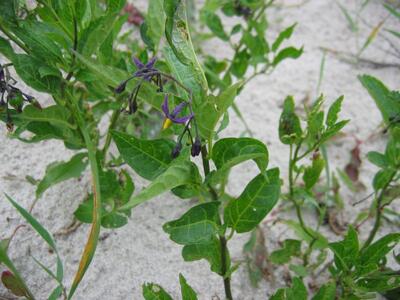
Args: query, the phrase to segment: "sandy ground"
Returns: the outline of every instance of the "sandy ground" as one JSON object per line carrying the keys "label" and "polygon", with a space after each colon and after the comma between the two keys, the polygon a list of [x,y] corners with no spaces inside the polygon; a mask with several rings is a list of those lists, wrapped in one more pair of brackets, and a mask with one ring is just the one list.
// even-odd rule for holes
{"label": "sandy ground", "polygon": [[[141,285],[145,282],[157,282],[166,288],[174,298],[180,299],[178,276],[181,272],[198,293],[200,299],[210,299],[217,294],[223,300],[223,288],[221,279],[210,271],[206,261],[185,263],[180,255],[181,247],[173,243],[162,230],[163,223],[179,216],[195,203],[190,201],[182,201],[170,194],[166,194],[134,209],[129,225],[117,230],[102,230],[101,237],[94,260],[76,294],[75,299],[141,299]],[[271,76],[261,76],[250,82],[237,101],[255,136],[267,144],[270,152],[270,166],[282,166],[282,178],[286,176],[288,149],[279,143],[277,129],[281,106],[286,95],[293,94],[298,103],[307,98],[315,98],[323,47],[349,52],[356,52],[356,39],[335,1],[311,0],[300,6],[294,5],[302,1],[277,1],[289,7],[269,10],[270,22],[269,37],[274,38],[280,30],[293,23],[299,23],[291,41],[296,46],[304,45],[304,53],[300,59],[284,61]],[[374,104],[357,79],[357,74],[368,73],[381,79],[391,88],[399,88],[399,68],[372,68],[366,65],[355,66],[341,61],[331,55],[327,55],[321,91],[326,95],[327,105],[343,93],[345,97],[342,116],[352,121],[345,129],[346,136],[332,143],[328,149],[332,168],[343,168],[350,158],[350,151],[355,145],[355,138],[365,140],[380,124],[380,115]],[[0,124],[0,192],[6,192],[27,208],[33,201],[34,187],[24,180],[26,174],[41,179],[48,164],[57,160],[67,160],[72,154],[60,142],[50,141],[28,145],[7,138],[5,126]],[[69,180],[48,190],[34,209],[34,216],[54,234],[73,222],[73,213],[89,188],[89,174],[78,180]],[[39,299],[44,299],[54,285],[36,265],[30,256],[31,254],[49,266],[54,266],[55,258],[36,234],[30,228],[21,229],[12,243],[9,253]],[[89,229],[89,225],[82,225],[78,230],[66,236],[57,237],[56,241],[65,266],[65,282],[68,287],[72,281]],[[285,270],[281,268],[276,270],[275,283],[262,281],[258,289],[251,288],[245,268],[241,267],[233,276],[233,293],[236,299],[265,299],[278,287],[283,284],[282,275]],[[0,195],[0,239],[9,236],[22,219],[4,198]],[[385,139],[379,136],[362,145],[361,181],[368,186],[376,169],[364,157],[370,149],[382,149]],[[229,191],[237,195],[257,172],[253,164],[249,163],[232,172]],[[270,251],[278,247],[277,242],[293,234],[282,225],[271,227],[264,222],[262,226],[267,241],[266,245]],[[379,37],[377,42],[366,50],[363,57],[378,61],[391,63],[400,61],[384,52],[390,46]],[[371,24],[376,24],[387,14],[378,1],[371,1],[361,16]],[[350,204],[370,193],[370,187],[358,193],[352,193],[344,189],[343,194],[346,203],[345,218],[352,221],[356,213]],[[230,242],[232,256],[236,261],[242,258],[242,246],[249,236],[242,235]],[[237,136],[244,130],[240,122],[232,112],[230,125],[224,136]],[[205,44],[205,51],[222,56],[227,52],[216,39]],[[365,24],[361,23],[360,42],[364,41],[370,30]],[[136,190],[142,188],[147,183],[135,176]],[[340,1],[352,9],[361,1]],[[324,229],[332,240],[339,239],[331,231]],[[47,95],[38,95],[39,102],[46,103]],[[0,296],[10,296],[1,286]],[[363,237],[368,230],[370,223],[362,228]],[[387,225],[381,233],[396,229]],[[369,205],[368,201],[356,209],[360,209]],[[398,23],[387,22],[393,29]],[[138,5],[143,8],[146,2],[142,1]]]}

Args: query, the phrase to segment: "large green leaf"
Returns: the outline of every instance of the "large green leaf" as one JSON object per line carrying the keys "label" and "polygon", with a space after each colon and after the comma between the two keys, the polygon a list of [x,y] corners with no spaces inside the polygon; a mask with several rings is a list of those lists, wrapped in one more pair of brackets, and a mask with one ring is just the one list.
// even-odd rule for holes
{"label": "large green leaf", "polygon": [[39,198],[48,188],[61,182],[69,179],[79,177],[86,168],[88,164],[87,157],[87,153],[79,153],[72,157],[69,161],[65,162],[56,162],[49,165],[46,170],[46,173],[42,180],[40,181],[36,190],[36,197]]}
{"label": "large green leaf", "polygon": [[164,0],[164,10],[166,15],[165,32],[166,38],[170,46],[179,60],[184,64],[190,66],[192,73],[198,83],[204,91],[208,90],[207,82],[203,71],[195,53],[192,43],[189,31],[186,8],[186,0]]}
{"label": "large green leaf", "polygon": [[391,118],[398,116],[400,113],[400,96],[395,97],[395,96],[381,81],[376,78],[369,75],[363,75],[358,77],[362,84],[367,90],[375,102],[381,112],[384,122],[389,125]]}
{"label": "large green leaf", "polygon": [[[203,91],[190,67],[184,64],[178,60],[175,54],[170,47],[166,46],[163,50],[163,53],[167,64],[171,72],[177,80],[192,91],[194,99],[197,104],[202,98]],[[185,91],[178,87],[179,95],[183,97],[187,96]]]}
{"label": "large green leaf", "polygon": [[169,166],[167,170],[156,178],[145,188],[131,198],[128,203],[120,207],[119,210],[122,211],[127,210],[142,203],[155,197],[176,187],[187,184],[191,184],[198,185],[202,183],[198,182],[200,177],[198,173],[199,173],[197,166],[193,163],[188,161],[176,161]]}
{"label": "large green leaf", "polygon": [[218,179],[219,174],[223,174],[231,168],[247,160],[254,160],[261,172],[265,170],[268,164],[269,154],[266,146],[261,141],[251,138],[225,138],[217,141],[213,148],[211,157],[215,164],[218,170],[213,176],[214,180]]}
{"label": "large green leaf", "polygon": [[121,132],[113,131],[112,136],[124,161],[131,167],[141,176],[146,179],[152,180],[167,170],[168,167],[172,160],[171,153],[175,145],[175,143],[169,140],[162,139],[152,140],[143,140]]}
{"label": "large green leaf", "polygon": [[[211,241],[207,243],[187,245],[183,246],[182,255],[185,261],[194,261],[198,260],[205,259],[209,262],[211,270],[216,273],[222,275],[221,252],[220,242],[216,236]],[[227,265],[229,265],[230,258],[227,258]]]}
{"label": "large green leaf", "polygon": [[26,84],[39,91],[44,92],[48,92],[57,94],[59,91],[61,83],[61,74],[58,69],[49,66],[43,61],[35,58],[28,55],[22,54],[18,54],[14,56],[12,61],[15,69],[17,73],[20,77]]}
{"label": "large green leaf", "polygon": [[26,107],[21,115],[18,117],[23,120],[28,121],[46,122],[57,125],[68,127],[72,129],[76,129],[76,126],[69,123],[70,113],[66,108],[59,105],[54,105],[44,108],[40,109],[33,105],[30,105]]}
{"label": "large green leaf", "polygon": [[179,244],[188,245],[206,243],[210,242],[216,235],[219,229],[219,213],[218,215],[219,202],[209,202],[200,204],[190,209],[183,215],[179,219],[165,223],[163,226],[164,231],[170,235],[171,240]]}
{"label": "large green leaf", "polygon": [[229,202],[224,211],[224,220],[227,225],[239,233],[248,232],[255,228],[273,208],[279,199],[280,191],[279,169],[276,168],[260,174],[255,177],[246,187],[242,194],[236,199]]}

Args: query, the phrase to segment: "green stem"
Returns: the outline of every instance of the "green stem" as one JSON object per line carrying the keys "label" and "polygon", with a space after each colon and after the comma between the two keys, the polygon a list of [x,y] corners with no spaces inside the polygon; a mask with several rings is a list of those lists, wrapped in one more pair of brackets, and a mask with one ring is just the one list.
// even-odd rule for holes
{"label": "green stem", "polygon": [[29,49],[20,41],[14,36],[0,23],[0,30],[12,41],[16,44],[27,53],[29,53]]}
{"label": "green stem", "polygon": [[293,204],[295,208],[296,214],[301,227],[306,234],[311,238],[310,246],[303,257],[303,261],[304,265],[308,265],[308,258],[311,252],[311,249],[316,240],[317,240],[313,233],[309,230],[304,221],[302,214],[300,205],[297,202],[294,197],[294,179],[293,174],[295,165],[298,160],[298,155],[301,145],[301,141],[296,147],[293,153],[293,146],[291,143],[290,148],[289,173],[289,199]]}
{"label": "green stem", "polygon": [[117,121],[120,115],[121,111],[122,110],[118,109],[113,112],[113,113],[110,120],[110,124],[108,130],[105,143],[103,148],[102,151],[104,162],[106,161],[106,155],[110,145],[112,137],[111,136],[111,132],[114,128]]}
{"label": "green stem", "polygon": [[397,173],[395,172],[394,171],[390,179],[382,189],[377,199],[376,208],[376,215],[374,225],[371,231],[370,232],[368,237],[362,248],[363,249],[364,249],[370,245],[373,241],[378,231],[381,224],[382,213],[384,206],[383,204],[382,206],[382,201],[391,182]]}
{"label": "green stem", "polygon": [[[224,287],[226,299],[231,300],[233,299],[231,289],[231,280],[230,276],[225,276],[228,270],[227,259],[229,254],[229,250],[228,250],[226,237],[224,235],[220,235],[219,237],[221,252],[221,271],[223,278]],[[201,152],[204,172],[206,177],[210,172],[210,166],[206,146],[203,146]],[[218,201],[218,195],[214,189],[209,185],[210,192],[212,196],[213,201]]]}

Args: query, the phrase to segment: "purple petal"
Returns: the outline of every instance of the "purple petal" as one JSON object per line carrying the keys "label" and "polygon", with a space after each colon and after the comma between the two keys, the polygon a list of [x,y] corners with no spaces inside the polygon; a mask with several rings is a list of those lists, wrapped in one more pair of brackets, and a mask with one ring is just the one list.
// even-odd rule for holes
{"label": "purple petal", "polygon": [[157,59],[158,58],[154,57],[150,59],[145,66],[147,68],[151,69],[154,65]]}
{"label": "purple petal", "polygon": [[170,114],[169,113],[168,97],[168,95],[165,95],[163,104],[162,105],[162,110],[167,117],[169,117]]}
{"label": "purple petal", "polygon": [[133,60],[137,68],[140,69],[144,68],[145,66],[138,58],[134,57],[133,56]]}
{"label": "purple petal", "polygon": [[189,115],[184,117],[176,118],[172,118],[171,120],[172,122],[180,124],[184,124],[188,121],[192,119],[193,115],[191,114]]}
{"label": "purple petal", "polygon": [[171,115],[173,118],[178,115],[187,104],[186,102],[183,102],[181,103],[175,107],[175,108],[171,114]]}

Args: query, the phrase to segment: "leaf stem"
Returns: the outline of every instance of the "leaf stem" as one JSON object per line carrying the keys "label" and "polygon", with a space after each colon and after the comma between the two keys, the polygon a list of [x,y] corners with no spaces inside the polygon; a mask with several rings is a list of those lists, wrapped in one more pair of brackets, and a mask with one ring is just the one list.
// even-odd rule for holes
{"label": "leaf stem", "polygon": [[[229,254],[229,250],[228,250],[226,237],[223,235],[219,235],[220,246],[221,250],[221,272],[222,274],[226,299],[231,300],[233,299],[231,289],[231,280],[230,276],[225,276],[227,272],[228,267],[226,262]],[[210,172],[210,166],[206,146],[203,146],[201,150],[202,159],[204,172],[206,177]],[[209,185],[210,192],[212,196],[213,201],[218,201],[218,195],[214,189]]]}
{"label": "leaf stem", "polygon": [[376,208],[376,215],[374,225],[370,232],[368,237],[362,248],[363,249],[364,249],[370,245],[373,241],[378,231],[381,224],[382,212],[383,209],[385,205],[382,205],[382,201],[386,193],[387,189],[392,181],[396,174],[396,172],[393,172],[392,176],[390,178],[383,188],[382,189],[377,199]]}

